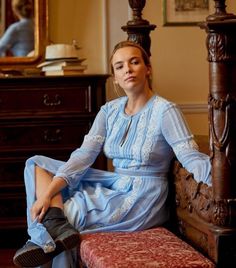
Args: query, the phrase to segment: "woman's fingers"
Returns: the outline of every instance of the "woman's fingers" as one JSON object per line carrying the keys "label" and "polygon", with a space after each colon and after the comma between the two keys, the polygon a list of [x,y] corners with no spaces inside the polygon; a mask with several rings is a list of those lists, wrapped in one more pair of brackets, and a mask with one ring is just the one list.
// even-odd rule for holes
{"label": "woman's fingers", "polygon": [[46,212],[46,209],[44,208],[43,207],[38,217],[38,222],[41,222]]}
{"label": "woman's fingers", "polygon": [[38,222],[41,222],[50,205],[50,199],[44,198],[42,199],[38,199],[33,205],[31,209],[31,219],[34,220],[37,218],[38,218]]}
{"label": "woman's fingers", "polygon": [[44,206],[40,205],[40,203],[36,201],[32,207],[31,210],[31,219],[34,220],[42,213],[43,207]]}
{"label": "woman's fingers", "polygon": [[38,215],[37,211],[34,207],[34,205],[31,209],[31,219],[34,221]]}

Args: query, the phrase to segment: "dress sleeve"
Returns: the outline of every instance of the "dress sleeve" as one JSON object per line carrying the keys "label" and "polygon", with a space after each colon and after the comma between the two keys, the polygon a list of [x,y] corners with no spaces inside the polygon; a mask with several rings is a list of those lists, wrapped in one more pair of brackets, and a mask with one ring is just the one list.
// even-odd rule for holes
{"label": "dress sleeve", "polygon": [[15,29],[14,25],[10,25],[7,29],[3,35],[0,39],[0,56],[4,56],[4,53],[11,47],[15,40],[14,35],[15,37]]}
{"label": "dress sleeve", "polygon": [[179,160],[183,167],[187,169],[191,173],[193,173],[195,180],[199,182],[201,181],[211,186],[211,166],[210,157],[207,155],[202,153],[198,151],[198,146],[194,140],[193,137],[181,112],[173,103],[168,108],[163,111],[162,124],[161,123],[162,132],[165,138],[169,144],[172,148],[178,160]]}
{"label": "dress sleeve", "polygon": [[77,186],[83,175],[94,162],[101,151],[102,150],[106,135],[106,114],[104,106],[99,111],[89,132],[84,138],[82,145],[77,149],[73,151],[69,159],[65,164],[60,167],[54,177],[62,177],[65,179],[69,186],[73,188]]}

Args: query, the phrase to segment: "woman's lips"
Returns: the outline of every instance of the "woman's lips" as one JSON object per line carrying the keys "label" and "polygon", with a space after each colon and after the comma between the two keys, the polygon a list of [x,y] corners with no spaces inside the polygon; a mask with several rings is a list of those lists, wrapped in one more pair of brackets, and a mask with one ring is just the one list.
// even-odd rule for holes
{"label": "woman's lips", "polygon": [[126,77],[125,82],[133,81],[135,78],[134,76],[131,76],[127,78]]}

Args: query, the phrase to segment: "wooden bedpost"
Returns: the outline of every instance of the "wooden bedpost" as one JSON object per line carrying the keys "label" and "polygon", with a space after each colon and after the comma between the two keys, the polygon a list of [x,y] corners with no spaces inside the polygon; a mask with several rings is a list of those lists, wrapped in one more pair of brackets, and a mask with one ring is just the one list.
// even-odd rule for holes
{"label": "wooden bedpost", "polygon": [[177,228],[181,235],[185,239],[208,256],[217,264],[217,268],[231,268],[236,267],[236,33],[236,16],[226,12],[225,0],[209,0],[215,2],[215,13],[207,17],[205,22],[200,23],[200,27],[205,30],[207,34],[206,43],[208,53],[209,69],[209,95],[208,102],[209,114],[210,146],[212,169],[212,187],[201,182],[197,182],[190,173],[181,166],[177,160],[174,164],[173,173],[177,222]]}
{"label": "wooden bedpost", "polygon": [[225,217],[228,214],[233,212],[236,207],[236,33],[236,16],[226,12],[225,0],[215,0],[215,13],[209,16],[205,23],[201,24],[201,28],[205,29],[207,33],[207,38],[206,43],[208,51],[210,92],[208,101],[209,113],[210,135],[210,142],[212,158],[213,196],[219,207],[219,214],[215,217],[220,222],[227,220],[229,225],[234,225],[233,218]]}
{"label": "wooden bedpost", "polygon": [[150,32],[156,28],[156,25],[150,24],[146,19],[145,21],[142,17],[142,11],[146,3],[146,0],[129,0],[129,4],[131,8],[133,13],[133,17],[132,20],[128,21],[126,25],[121,27],[128,35],[128,40],[135,42],[141,45],[145,50],[148,54],[150,56],[151,56],[150,47],[151,45]]}
{"label": "wooden bedpost", "polygon": [[[236,16],[226,12],[225,0],[215,0],[215,13],[207,17],[206,21],[200,24],[201,28],[206,30],[207,35],[206,44],[208,52],[209,70],[209,96],[208,101],[209,117],[210,145],[212,168],[212,197],[210,188],[203,191],[202,198],[208,191],[210,198],[210,205],[205,198],[205,205],[202,205],[199,191],[194,213],[190,216],[191,213],[183,217],[185,224],[184,230],[186,233],[193,228],[199,232],[193,241],[201,248],[207,249],[207,254],[217,263],[218,267],[236,267],[236,34]],[[195,215],[199,215],[203,220],[203,207],[207,210],[204,221],[199,220]],[[195,223],[190,221],[195,217]],[[206,243],[201,239],[206,238]],[[207,222],[211,223],[208,226]]]}

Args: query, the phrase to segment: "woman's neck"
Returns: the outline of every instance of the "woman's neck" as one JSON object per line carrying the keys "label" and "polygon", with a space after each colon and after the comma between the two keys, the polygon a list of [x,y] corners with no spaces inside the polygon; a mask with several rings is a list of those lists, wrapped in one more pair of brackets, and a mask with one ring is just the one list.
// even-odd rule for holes
{"label": "woman's neck", "polygon": [[152,90],[151,92],[150,88],[149,90],[144,92],[144,93],[137,95],[132,95],[128,96],[128,100],[126,104],[125,111],[126,114],[129,115],[133,115],[137,113],[141,109],[145,106],[145,105],[150,99],[154,94]]}

